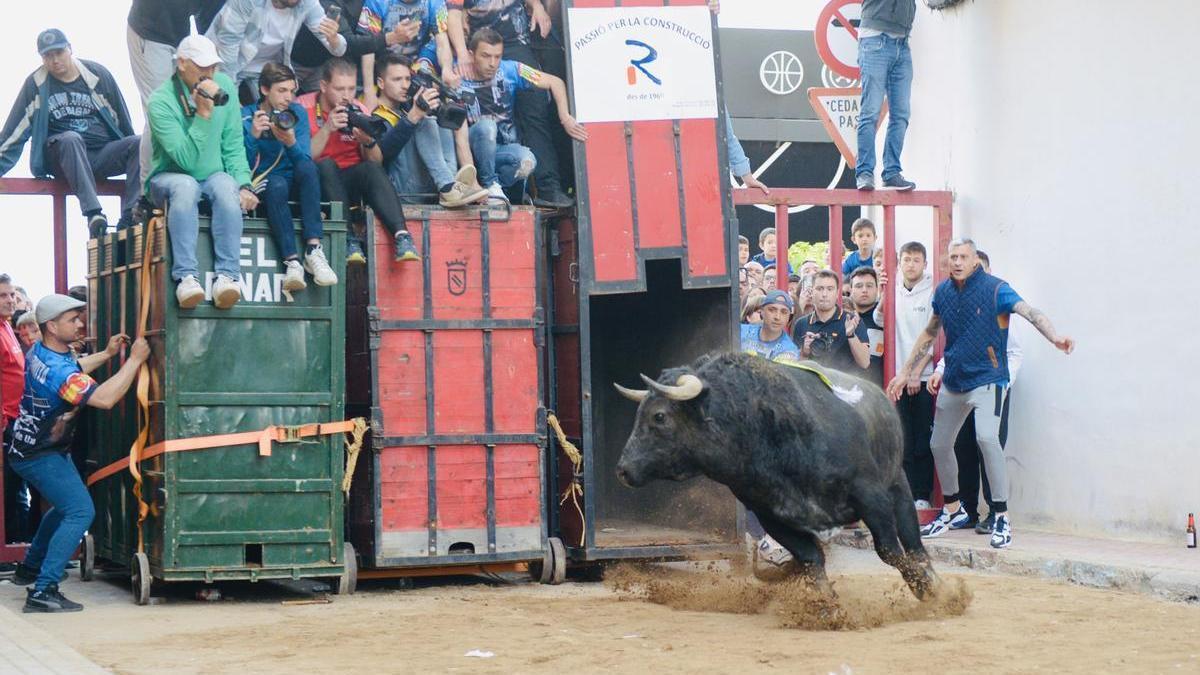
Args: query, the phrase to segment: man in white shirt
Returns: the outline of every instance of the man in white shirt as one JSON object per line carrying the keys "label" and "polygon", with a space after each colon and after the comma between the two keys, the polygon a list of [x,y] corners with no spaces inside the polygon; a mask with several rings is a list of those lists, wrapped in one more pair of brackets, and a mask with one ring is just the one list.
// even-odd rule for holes
{"label": "man in white shirt", "polygon": [[280,63],[291,67],[291,54],[295,39],[302,25],[307,27],[333,56],[342,56],[348,47],[345,38],[338,33],[338,23],[326,17],[325,11],[317,0],[229,0],[212,22],[206,34],[216,45],[222,63],[221,70],[230,76],[239,86],[239,91],[246,91],[252,100],[243,101],[243,105],[257,100],[259,90],[257,81],[264,65],[271,62]]}
{"label": "man in white shirt", "polygon": [[[995,518],[990,488],[975,433],[974,414],[966,419],[955,442],[955,452],[958,462],[961,501],[970,518],[961,529],[973,526],[977,534],[988,535],[992,533]],[[1005,447],[1008,434],[1009,402],[1012,385],[1014,384],[1023,361],[1023,351],[1014,333],[1009,332],[1006,350],[1009,374],[1009,384],[1003,400],[999,433],[1000,446]],[[936,393],[940,386],[945,364],[944,357],[937,365],[928,385],[929,391]],[[981,482],[984,499],[990,509],[985,519],[979,519],[978,506]],[[990,274],[990,260],[985,252],[976,251],[986,274]]]}
{"label": "man in white shirt", "polygon": [[[934,371],[929,356],[912,371],[919,374],[909,379],[896,406],[902,422],[905,440],[903,464],[917,509],[931,508],[929,500],[933,489],[934,463],[930,448],[930,439],[934,413],[933,397],[925,385]],[[924,330],[929,321],[934,286],[932,277],[927,271],[927,255],[925,247],[919,242],[913,241],[901,246],[899,262],[901,282],[896,289],[896,329],[897,353],[902,355],[910,353],[918,337]],[[875,322],[882,326],[884,322],[882,311],[884,303],[879,301],[875,311]]]}

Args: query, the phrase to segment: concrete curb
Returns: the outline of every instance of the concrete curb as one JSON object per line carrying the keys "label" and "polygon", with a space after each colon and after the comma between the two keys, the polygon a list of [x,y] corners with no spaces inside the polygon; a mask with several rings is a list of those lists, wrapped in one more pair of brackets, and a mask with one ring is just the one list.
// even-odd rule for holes
{"label": "concrete curb", "polygon": [[[1089,587],[1119,590],[1149,595],[1175,602],[1200,603],[1200,571],[1192,573],[1186,571],[1168,568],[1120,566],[1096,562],[1026,553],[1013,549],[1003,550],[981,549],[953,543],[926,539],[923,544],[934,560],[944,564],[1012,575],[1061,580]],[[861,549],[873,549],[870,533],[866,529],[840,532],[832,538],[831,543]]]}

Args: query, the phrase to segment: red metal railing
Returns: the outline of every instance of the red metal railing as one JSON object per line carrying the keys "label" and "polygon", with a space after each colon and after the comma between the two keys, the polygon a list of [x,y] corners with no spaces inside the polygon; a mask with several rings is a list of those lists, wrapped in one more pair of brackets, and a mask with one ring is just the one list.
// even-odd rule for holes
{"label": "red metal railing", "polygon": [[[56,293],[66,293],[68,288],[66,212],[66,197],[72,194],[64,179],[0,178],[0,196],[50,196],[52,201],[53,223],[54,284]],[[102,180],[97,182],[97,194],[104,196],[119,196],[123,193],[125,184],[123,180]]]}
{"label": "red metal railing", "polygon": [[[771,188],[771,196],[764,196],[759,190],[741,188],[733,190],[734,204],[739,205],[775,205],[776,261],[786,261],[788,246],[788,207],[809,205],[829,207],[830,266],[840,276],[844,249],[842,206],[883,206],[883,248],[891,254],[884,256],[884,266],[890,287],[882,296],[885,312],[884,385],[894,376],[896,370],[895,323],[895,284],[899,283],[896,271],[896,207],[927,207],[932,209],[932,249],[929,253],[935,285],[945,277],[943,261],[952,233],[952,193],[947,191],[917,191],[903,192],[891,190],[862,191],[846,189],[794,188]],[[788,276],[783,268],[777,274],[778,289],[787,290]]]}

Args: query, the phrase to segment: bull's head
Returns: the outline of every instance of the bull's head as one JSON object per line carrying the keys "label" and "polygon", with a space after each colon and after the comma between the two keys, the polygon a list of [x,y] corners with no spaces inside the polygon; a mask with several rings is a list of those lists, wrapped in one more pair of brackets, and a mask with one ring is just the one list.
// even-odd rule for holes
{"label": "bull's head", "polygon": [[641,374],[649,389],[643,390],[630,389],[614,383],[615,388],[624,396],[640,404],[633,431],[626,443],[617,466],[617,477],[628,486],[638,487],[654,479],[685,480],[700,473],[693,460],[690,450],[702,442],[704,431],[704,417],[699,408],[699,402],[703,397],[705,386],[702,380],[691,372],[665,373],[663,378],[675,384],[664,384]]}

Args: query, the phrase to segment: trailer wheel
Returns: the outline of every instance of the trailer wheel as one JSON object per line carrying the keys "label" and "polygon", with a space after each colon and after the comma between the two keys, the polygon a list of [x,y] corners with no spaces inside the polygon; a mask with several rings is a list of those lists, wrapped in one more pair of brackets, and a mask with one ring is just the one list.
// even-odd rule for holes
{"label": "trailer wheel", "polygon": [[568,564],[565,546],[559,538],[555,537],[548,538],[548,547],[553,559],[552,570],[549,583],[553,585],[561,584],[566,578]]}
{"label": "trailer wheel", "polygon": [[531,561],[528,568],[531,579],[542,584],[551,584],[554,568],[554,554],[551,546],[547,540],[543,553],[543,558],[539,561]]}
{"label": "trailer wheel", "polygon": [[136,605],[146,605],[150,602],[152,580],[148,558],[144,552],[136,552],[131,561],[131,585]]}
{"label": "trailer wheel", "polygon": [[80,564],[80,577],[81,581],[92,581],[94,577],[95,565],[95,542],[93,537],[90,533],[84,534],[82,545],[82,552]]}
{"label": "trailer wheel", "polygon": [[358,571],[358,566],[356,553],[355,549],[350,542],[344,543],[343,556],[344,569],[342,575],[338,577],[334,592],[339,595],[350,595],[354,593],[357,585]]}

